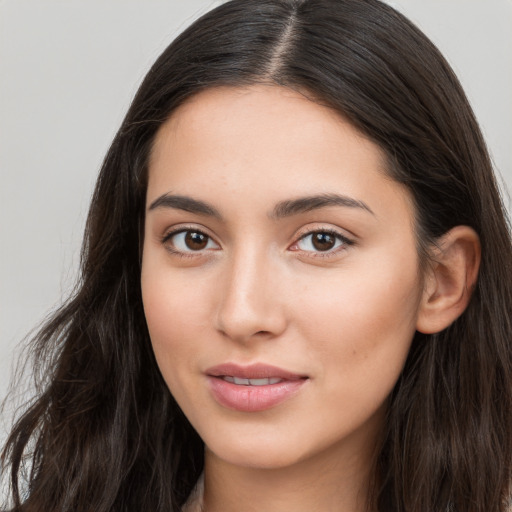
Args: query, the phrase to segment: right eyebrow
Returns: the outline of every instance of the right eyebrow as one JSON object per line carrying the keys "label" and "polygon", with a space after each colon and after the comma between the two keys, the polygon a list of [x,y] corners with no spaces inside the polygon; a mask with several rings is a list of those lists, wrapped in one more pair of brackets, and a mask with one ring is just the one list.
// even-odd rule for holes
{"label": "right eyebrow", "polygon": [[222,221],[222,217],[219,211],[211,205],[205,202],[185,196],[168,194],[163,194],[151,203],[148,209],[150,211],[161,208],[171,208],[178,209],[192,213],[202,215],[214,217]]}

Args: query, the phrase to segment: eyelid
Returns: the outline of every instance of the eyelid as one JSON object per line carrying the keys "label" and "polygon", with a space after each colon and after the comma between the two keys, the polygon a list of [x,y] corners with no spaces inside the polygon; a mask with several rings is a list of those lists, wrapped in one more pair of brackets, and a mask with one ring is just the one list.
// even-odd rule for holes
{"label": "eyelid", "polygon": [[205,227],[195,224],[179,224],[174,226],[166,228],[161,238],[163,242],[167,240],[173,236],[181,232],[191,231],[198,232],[202,233],[212,238],[208,231]]}
{"label": "eyelid", "polygon": [[[187,257],[203,256],[208,252],[220,249],[220,245],[213,236],[209,234],[207,229],[201,226],[195,225],[178,225],[168,229],[165,232],[161,237],[161,242],[169,252],[178,256]],[[189,250],[184,251],[171,246],[168,242],[175,236],[181,233],[185,233],[190,232],[200,233],[204,235],[217,246],[215,249],[209,248],[205,248],[197,251]]]}
{"label": "eyelid", "polygon": [[[289,250],[305,253],[310,257],[321,258],[326,258],[336,256],[341,252],[345,251],[349,247],[355,245],[356,241],[352,237],[348,237],[341,229],[337,229],[330,226],[325,226],[319,225],[319,226],[303,228],[296,235],[294,241],[289,248]],[[334,248],[326,251],[312,251],[304,250],[299,248],[293,249],[299,242],[309,236],[310,236],[316,233],[326,233],[331,235],[342,242],[340,246]]]}

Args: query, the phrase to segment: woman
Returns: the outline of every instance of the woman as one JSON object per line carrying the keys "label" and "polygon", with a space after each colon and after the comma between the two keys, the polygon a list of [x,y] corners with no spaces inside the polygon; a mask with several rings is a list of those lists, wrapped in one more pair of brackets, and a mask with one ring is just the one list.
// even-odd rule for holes
{"label": "woman", "polygon": [[82,278],[76,293],[35,338],[36,356],[49,358],[45,387],[13,429],[4,452],[4,464],[10,467],[15,511],[193,510],[506,511],[510,478],[511,432],[511,242],[485,145],[469,105],[453,73],[433,45],[401,15],[377,0],[233,1],[218,7],[191,26],[164,52],[147,75],[104,161],[90,210],[83,249]]}

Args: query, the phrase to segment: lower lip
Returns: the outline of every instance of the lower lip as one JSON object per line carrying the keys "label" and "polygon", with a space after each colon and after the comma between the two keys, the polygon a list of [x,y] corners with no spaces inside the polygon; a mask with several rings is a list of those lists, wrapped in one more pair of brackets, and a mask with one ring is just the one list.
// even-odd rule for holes
{"label": "lower lip", "polygon": [[237,385],[216,377],[209,377],[209,382],[210,388],[214,397],[222,406],[235,410],[245,412],[255,412],[267,410],[284,402],[296,395],[307,379],[290,380],[286,380],[279,383],[260,386],[242,385]]}

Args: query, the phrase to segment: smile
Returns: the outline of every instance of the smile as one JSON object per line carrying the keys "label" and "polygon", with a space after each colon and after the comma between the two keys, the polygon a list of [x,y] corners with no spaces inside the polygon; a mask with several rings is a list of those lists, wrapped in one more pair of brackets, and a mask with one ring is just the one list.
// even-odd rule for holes
{"label": "smile", "polygon": [[206,371],[207,380],[211,394],[217,403],[226,408],[242,412],[258,412],[273,408],[287,401],[297,395],[309,378],[277,367],[263,364],[256,364],[248,366],[244,366],[228,363],[213,367]]}
{"label": "smile", "polygon": [[221,378],[227,382],[233,383],[237,385],[250,386],[265,386],[273,384],[277,384],[283,381],[283,379],[277,377],[269,378],[250,379],[231,376],[222,376]]}

